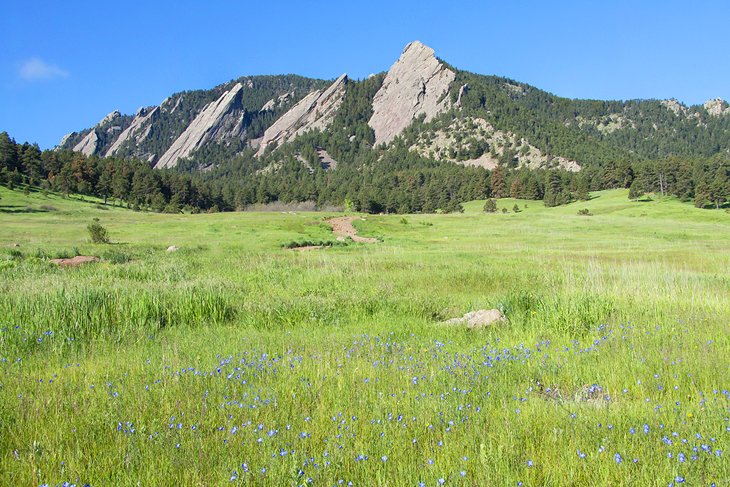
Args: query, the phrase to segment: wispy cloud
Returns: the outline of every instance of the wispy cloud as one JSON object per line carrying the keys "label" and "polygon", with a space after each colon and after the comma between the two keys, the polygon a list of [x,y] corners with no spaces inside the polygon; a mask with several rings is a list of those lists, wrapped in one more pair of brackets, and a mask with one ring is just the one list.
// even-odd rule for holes
{"label": "wispy cloud", "polygon": [[69,76],[69,72],[62,68],[54,64],[50,64],[39,58],[35,57],[24,61],[19,69],[18,74],[21,78],[27,81],[34,81],[49,80],[61,78],[66,78]]}

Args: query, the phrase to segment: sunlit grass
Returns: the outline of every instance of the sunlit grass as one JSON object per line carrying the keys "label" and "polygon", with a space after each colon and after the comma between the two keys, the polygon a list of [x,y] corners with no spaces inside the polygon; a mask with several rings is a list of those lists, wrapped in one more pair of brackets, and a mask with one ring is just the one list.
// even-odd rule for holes
{"label": "sunlit grass", "polygon": [[[483,215],[483,202],[469,203],[462,215],[370,216],[355,225],[363,235],[383,237],[383,243],[346,245],[300,253],[281,248],[286,242],[332,240],[319,214],[244,213],[205,215],[146,215],[38,194],[26,196],[0,188],[0,209],[54,207],[48,211],[0,214],[0,483],[8,485],[57,485],[65,481],[95,485],[211,485],[244,483],[260,485],[388,485],[510,485],[678,485],[722,485],[730,475],[727,461],[730,354],[730,214],[696,209],[675,200],[631,203],[621,191],[599,193],[590,201],[547,210],[538,202],[500,200],[499,207],[521,206],[521,213]],[[440,322],[477,308],[501,308],[510,323],[479,333],[441,326]],[[106,261],[75,269],[56,269],[47,259],[66,253],[100,255]],[[112,245],[89,244],[85,226],[95,217],[110,231]],[[576,215],[585,206],[594,217]]]}

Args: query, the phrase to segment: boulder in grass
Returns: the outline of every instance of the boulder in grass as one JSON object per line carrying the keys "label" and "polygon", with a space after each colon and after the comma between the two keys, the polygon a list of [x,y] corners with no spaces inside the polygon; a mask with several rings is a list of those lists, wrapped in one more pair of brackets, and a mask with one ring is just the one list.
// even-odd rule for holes
{"label": "boulder in grass", "polygon": [[50,262],[59,266],[64,267],[74,267],[90,263],[98,262],[101,260],[97,257],[93,256],[80,256],[82,255],[71,258],[67,258],[55,259],[50,260]]}
{"label": "boulder in grass", "polygon": [[166,250],[168,252],[175,252],[180,249],[179,248],[179,247],[172,245],[173,246],[169,246]]}
{"label": "boulder in grass", "polygon": [[493,325],[506,322],[507,320],[504,314],[499,309],[489,309],[487,310],[480,310],[469,312],[461,317],[447,320],[444,324],[453,325],[462,325],[470,329],[481,329]]}

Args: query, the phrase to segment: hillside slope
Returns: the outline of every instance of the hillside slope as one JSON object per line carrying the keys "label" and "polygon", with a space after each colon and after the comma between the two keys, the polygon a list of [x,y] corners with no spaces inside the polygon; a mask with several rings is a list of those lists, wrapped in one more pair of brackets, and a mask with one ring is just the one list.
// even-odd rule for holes
{"label": "hillside slope", "polygon": [[111,112],[97,126],[67,135],[59,146],[92,155],[142,158],[157,167],[176,167],[182,160],[186,169],[199,169],[226,162],[250,148],[268,161],[260,167],[278,168],[284,162],[277,149],[310,132],[327,132],[327,139],[337,139],[345,133],[351,148],[319,147],[340,162],[355,162],[355,154],[383,145],[392,146],[401,142],[420,157],[493,169],[497,164],[513,167],[546,168],[557,167],[573,171],[618,160],[656,159],[672,156],[710,156],[730,153],[730,106],[720,98],[689,107],[674,100],[636,100],[622,101],[576,100],[559,97],[529,85],[498,76],[487,76],[456,69],[436,57],[432,49],[416,41],[408,44],[397,61],[385,73],[361,82],[342,76],[332,83],[293,75],[243,77],[208,90],[199,90],[173,94],[158,106],[141,108],[134,116]]}

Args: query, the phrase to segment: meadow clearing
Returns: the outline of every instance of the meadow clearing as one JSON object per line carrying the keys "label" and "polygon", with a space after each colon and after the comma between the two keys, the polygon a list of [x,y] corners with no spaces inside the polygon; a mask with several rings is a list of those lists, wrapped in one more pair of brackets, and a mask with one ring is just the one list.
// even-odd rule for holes
{"label": "meadow clearing", "polygon": [[[549,209],[534,201],[498,200],[508,213],[484,214],[482,201],[467,203],[463,215],[368,215],[354,223],[361,235],[380,238],[376,244],[352,243],[300,253],[282,248],[286,243],[333,241],[327,213],[226,213],[195,215],[142,213],[38,193],[27,195],[0,187],[0,485],[6,485],[352,485],[728,485],[730,469],[730,213],[698,209],[673,199],[631,203],[625,190],[597,192],[592,200]],[[441,324],[444,320],[481,308],[500,308],[510,321],[479,332]],[[102,256],[102,262],[66,270],[48,263],[49,258],[78,254]],[[87,226],[95,218],[110,231],[111,244],[90,244]],[[593,216],[576,215],[586,207]]]}

